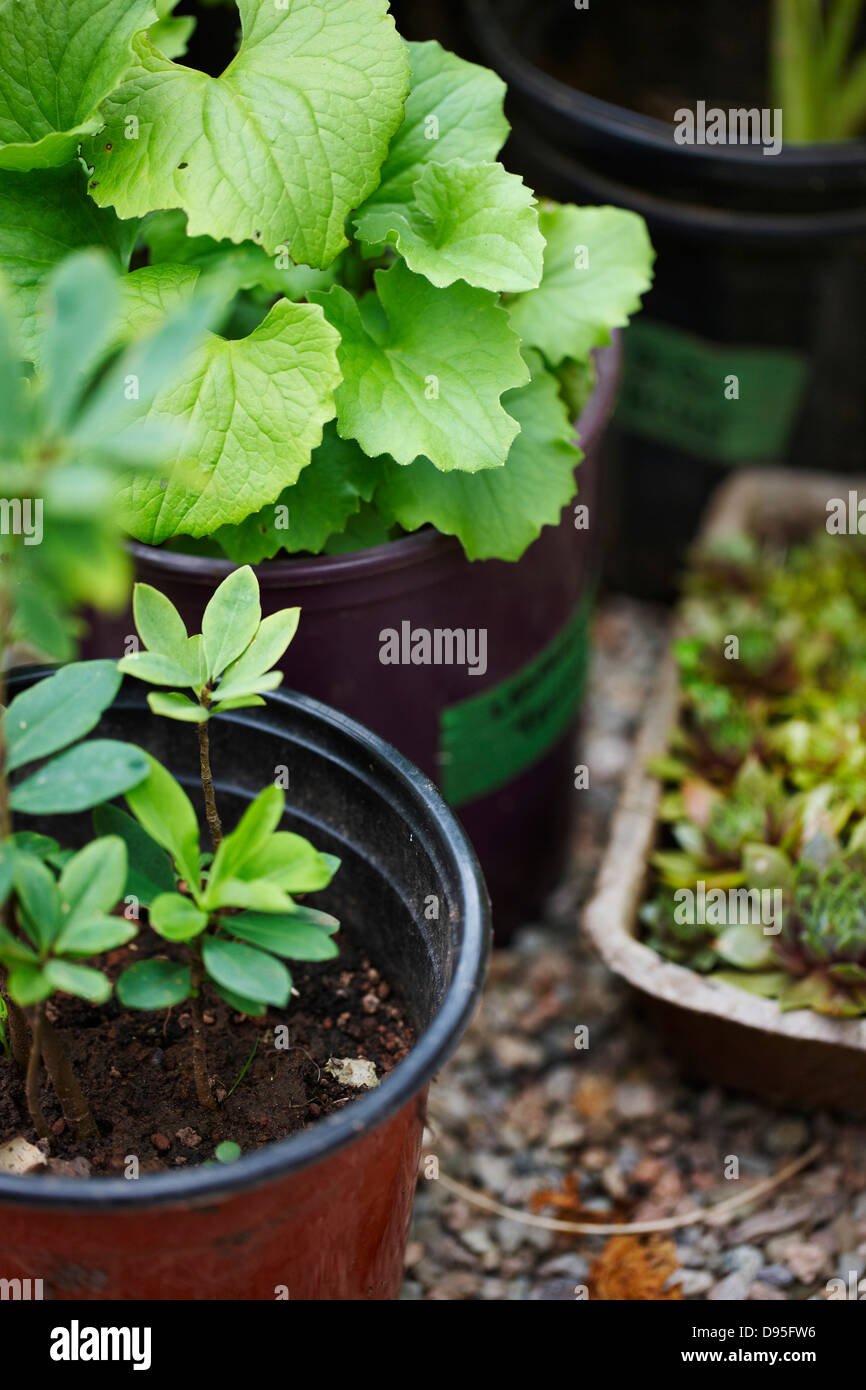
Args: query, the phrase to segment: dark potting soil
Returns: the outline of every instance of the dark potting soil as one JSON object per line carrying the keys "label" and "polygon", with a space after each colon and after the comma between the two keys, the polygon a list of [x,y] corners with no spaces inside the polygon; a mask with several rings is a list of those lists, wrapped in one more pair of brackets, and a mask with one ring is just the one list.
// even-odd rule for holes
{"label": "dark potting soil", "polygon": [[520,46],[537,65],[559,80],[587,94],[670,123],[681,107],[693,108],[700,98],[710,107],[761,107],[767,104],[769,49],[769,5],[763,1],[734,9],[724,0],[704,0],[697,5],[678,0],[656,0],[653,4],[612,0],[579,11],[568,0],[549,0],[529,12]]}
{"label": "dark potting soil", "polygon": [[[131,1155],[138,1159],[140,1174],[201,1163],[213,1157],[215,1145],[232,1140],[246,1153],[302,1129],[366,1093],[337,1081],[323,1069],[331,1058],[363,1058],[374,1062],[379,1080],[406,1056],[415,1038],[403,1007],[388,984],[344,932],[335,937],[340,956],[323,964],[289,963],[296,993],[286,1011],[271,1009],[262,1020],[235,1014],[206,984],[203,993],[208,1068],[219,1107],[213,1112],[199,1105],[193,1080],[191,1021],[188,1004],[157,1013],[124,1012],[114,998],[99,1009],[66,995],[48,1003],[47,1012],[62,1038],[101,1132],[98,1142],[81,1142],[70,1132],[49,1082],[43,1086],[42,1105],[52,1132],[49,1156],[55,1171],[101,1174],[123,1175]],[[10,1066],[0,1061],[0,1144],[19,1135],[36,1142],[26,1109],[23,1086]],[[107,956],[106,971],[113,976],[131,962],[129,946]],[[288,1027],[288,1048],[277,1048],[274,1028]]]}

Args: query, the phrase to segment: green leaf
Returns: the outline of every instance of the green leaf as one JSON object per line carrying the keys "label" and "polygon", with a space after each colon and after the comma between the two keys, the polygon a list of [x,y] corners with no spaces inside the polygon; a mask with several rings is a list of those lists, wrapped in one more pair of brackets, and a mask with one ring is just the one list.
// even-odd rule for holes
{"label": "green leaf", "polygon": [[158,326],[181,304],[191,300],[199,280],[199,270],[180,264],[143,266],[125,275],[120,282],[120,302],[114,325],[113,346],[119,346],[132,340],[138,335]]}
{"label": "green leaf", "polygon": [[148,776],[136,787],[127,793],[126,799],[130,809],[147,834],[173,856],[179,875],[184,878],[191,893],[195,896],[199,893],[199,829],[196,814],[192,804],[182,787],[165,768],[149,755],[145,755],[147,760]]}
{"label": "green leaf", "polygon": [[146,417],[149,423],[184,427],[168,477],[139,477],[120,493],[124,523],[137,539],[157,544],[177,534],[206,536],[221,525],[238,522],[274,499],[299,476],[322,437],[323,425],[335,415],[334,390],[340,379],[337,351],[338,336],[317,305],[279,301],[255,331],[239,341],[210,335],[198,351],[190,355],[169,386],[158,395]]}
{"label": "green leaf", "polygon": [[8,968],[13,968],[20,964],[39,965],[39,954],[15,936],[0,922],[0,962]]}
{"label": "green leaf", "polygon": [[225,907],[238,907],[264,912],[291,912],[295,906],[292,898],[273,881],[235,877],[221,879],[208,888],[206,899],[209,910]]}
{"label": "green leaf", "polygon": [[226,1164],[238,1161],[242,1155],[241,1147],[236,1142],[230,1141],[224,1141],[216,1146],[214,1153],[215,1158],[218,1162]]}
{"label": "green leaf", "polygon": [[258,676],[223,678],[213,695],[216,702],[227,700],[232,702],[232,707],[238,707],[234,702],[238,699],[275,690],[283,681],[283,672],[271,671]]}
{"label": "green leaf", "polygon": [[[408,59],[383,0],[343,0],[324,9],[318,0],[288,0],[284,9],[269,0],[238,0],[244,36],[239,52],[219,79],[170,63],[141,35],[134,42],[137,63],[129,78],[104,104],[105,128],[95,140],[85,141],[84,158],[94,166],[94,195],[101,205],[112,204],[124,218],[163,208],[183,208],[188,214],[190,234],[260,242],[271,255],[285,244],[295,261],[326,267],[345,244],[344,219],[376,187],[391,137],[400,124],[408,83]],[[139,122],[139,139],[124,140],[124,123],[132,116]]]}
{"label": "green leaf", "polygon": [[62,165],[74,158],[82,136],[95,133],[100,127],[99,107],[131,66],[133,35],[156,21],[158,12],[153,0],[89,0],[85,3],[55,0],[7,0],[0,8],[0,48],[5,60],[0,72],[0,168],[29,170]]}
{"label": "green leaf", "polygon": [[9,771],[59,750],[81,738],[95,727],[104,711],[112,702],[120,686],[120,676],[112,660],[97,660],[69,664],[14,697],[5,713],[4,723],[8,748],[7,765]]}
{"label": "green leaf", "polygon": [[54,876],[42,861],[28,855],[19,854],[14,857],[14,884],[20,909],[23,913],[22,925],[33,943],[42,953],[50,947],[61,925],[61,905],[60,894]]}
{"label": "green leaf", "polygon": [[61,432],[68,423],[94,370],[109,342],[114,329],[118,298],[118,277],[105,253],[93,251],[76,254],[64,261],[50,281],[50,302],[52,313],[46,324],[43,341],[42,370],[49,385],[42,398],[46,427]]}
{"label": "green leaf", "polygon": [[7,985],[10,997],[20,1007],[25,1008],[41,1002],[50,996],[54,989],[42,967],[23,963],[11,970],[8,977]]}
{"label": "green leaf", "polygon": [[225,918],[222,923],[223,928],[233,936],[284,958],[315,961],[331,959],[338,955],[338,949],[329,935],[319,927],[295,919],[293,915],[272,915],[249,913],[244,913]]}
{"label": "green leaf", "polygon": [[723,960],[743,970],[763,970],[772,964],[775,959],[770,937],[765,934],[760,924],[750,924],[742,923],[729,926],[721,932],[715,944],[715,949]]}
{"label": "green leaf", "polygon": [[86,177],[77,162],[66,167],[27,174],[0,171],[0,273],[10,291],[10,305],[20,326],[22,354],[30,361],[37,360],[44,327],[38,311],[45,285],[59,263],[70,253],[88,245],[104,248],[121,267],[126,269],[138,233],[137,223],[120,223],[113,212],[100,210],[87,196]]}
{"label": "green leaf", "polygon": [[128,870],[126,883],[121,896],[134,896],[147,907],[159,893],[175,891],[175,877],[168,855],[133,817],[115,806],[103,805],[95,810],[93,818],[94,828],[99,835],[115,835],[121,838],[127,847]]}
{"label": "green leaf", "polygon": [[200,723],[208,722],[209,711],[183,694],[176,692],[165,693],[152,692],[147,695],[148,705],[154,714],[183,722]]}
{"label": "green leaf", "polygon": [[149,26],[148,35],[151,42],[166,58],[175,59],[184,56],[196,25],[195,16],[180,16],[161,19],[157,24]]}
{"label": "green leaf", "polygon": [[236,875],[258,849],[270,839],[284,812],[285,796],[283,789],[271,783],[247,807],[235,829],[224,837],[215,854],[209,877],[209,890],[215,887],[219,881]]}
{"label": "green leaf", "polygon": [[204,964],[208,975],[218,984],[247,998],[282,1008],[286,1008],[291,990],[291,976],[283,963],[270,955],[249,946],[208,936],[202,947]]}
{"label": "green leaf", "polygon": [[117,670],[123,674],[130,675],[149,683],[168,686],[190,686],[194,683],[192,673],[169,657],[156,652],[140,651],[123,657],[117,663]]}
{"label": "green leaf", "polygon": [[218,689],[220,699],[227,682],[254,679],[271,670],[282,657],[292,640],[297,629],[301,611],[299,607],[282,609],[263,619],[253,639],[244,652],[226,668],[222,684]]}
{"label": "green leaf", "polygon": [[218,528],[214,537],[236,563],[256,563],[275,557],[279,551],[319,553],[330,535],[343,531],[350,516],[358,512],[362,500],[370,501],[380,478],[381,462],[369,458],[354,439],[342,440],[333,421],[325,426],[321,443],[295,483],[281,493],[276,501],[235,526]]}
{"label": "green leaf", "polygon": [[95,739],[80,744],[57,757],[12,790],[10,803],[13,810],[32,815],[65,813],[70,814],[89,809],[124,792],[128,792],[147,776],[147,755],[133,745],[113,740]]}
{"label": "green leaf", "polygon": [[412,271],[425,275],[435,286],[444,287],[459,279],[475,286],[496,291],[520,292],[536,287],[541,279],[545,241],[540,231],[535,198],[522,180],[496,163],[476,164],[457,159],[445,165],[428,164],[405,207],[372,207],[355,220],[359,238],[374,245],[392,240]]}
{"label": "green leaf", "polygon": [[261,612],[258,581],[251,567],[245,566],[235,570],[219,585],[207,605],[202,619],[202,632],[208,676],[211,681],[221,675],[230,663],[240,656],[247,648],[258,630],[261,620]]}
{"label": "green leaf", "polygon": [[[133,612],[136,628],[143,645],[149,652],[162,655],[185,671],[189,665],[189,639],[186,627],[180,615],[170,599],[152,586],[142,583],[136,583],[133,592]],[[198,674],[197,665],[190,673],[190,685],[194,684]]]}
{"label": "green leaf", "polygon": [[383,206],[399,207],[411,202],[414,186],[430,163],[443,164],[455,159],[484,162],[495,160],[510,131],[503,109],[506,88],[504,82],[489,69],[467,62],[432,41],[408,44],[411,67],[411,89],[405,105],[405,117],[392,142],[379,185],[361,211]]}
{"label": "green leaf", "polygon": [[207,914],[199,910],[191,899],[177,893],[168,893],[159,895],[152,903],[149,915],[150,924],[159,935],[170,941],[187,941],[200,934],[207,925],[208,919]]}
{"label": "green leaf", "polygon": [[216,992],[236,1012],[252,1017],[263,1017],[267,1011],[266,1005],[258,1001],[248,999],[223,986],[215,985]]}
{"label": "green leaf", "polygon": [[525,383],[530,377],[506,314],[492,293],[460,283],[439,290],[398,261],[389,270],[376,272],[376,291],[358,302],[339,285],[325,295],[312,294],[343,337],[338,355],[344,378],[336,393],[340,435],[354,437],[372,458],[389,452],[397,463],[408,464],[422,454],[444,471],[457,468],[470,472],[504,463],[519,427],[500,403],[503,392]]}
{"label": "green leaf", "polygon": [[64,867],[60,877],[59,888],[64,905],[63,911],[66,926],[112,910],[122,898],[127,878],[127,851],[125,842],[118,836],[105,836],[93,841],[69,860]]}
{"label": "green leaf", "polygon": [[[56,855],[60,848],[58,842],[51,837],[30,831],[17,831],[10,837],[9,846],[15,850],[32,855],[40,859],[47,860]],[[8,854],[6,846],[0,848],[0,861],[5,866],[11,864],[11,859]]]}
{"label": "green leaf", "polygon": [[117,996],[123,1007],[149,1011],[167,1009],[181,1003],[189,997],[191,985],[189,967],[168,960],[148,960],[135,963],[122,973],[117,982]]}
{"label": "green leaf", "polygon": [[[0,845],[0,904],[4,904],[12,888],[14,873],[14,854],[17,849],[27,852],[27,846],[20,843],[19,835],[12,838],[12,843],[7,842]],[[29,852],[38,858],[42,857],[37,849],[31,846]],[[48,841],[46,837],[37,837],[56,846],[55,842]]]}
{"label": "green leaf", "polygon": [[729,971],[718,970],[712,972],[711,979],[724,983],[734,985],[760,997],[770,998],[779,996],[789,983],[791,978],[785,971],[764,971],[754,972],[733,970]]}
{"label": "green leaf", "polygon": [[610,329],[627,324],[629,316],[640,307],[640,296],[651,286],[654,255],[643,218],[632,212],[612,207],[578,208],[572,204],[541,211],[540,228],[547,241],[541,286],[515,297],[509,307],[512,325],[526,345],[541,349],[552,368],[570,358],[581,360],[594,348],[610,342]]}
{"label": "green leaf", "polygon": [[556,525],[576,490],[574,470],[581,457],[573,444],[574,430],[553,376],[545,370],[537,353],[530,357],[532,382],[505,395],[502,403],[520,427],[504,466],[470,475],[440,472],[424,457],[404,468],[389,462],[384,465],[384,478],[375,499],[385,518],[413,531],[430,522],[442,533],[458,536],[469,560],[492,558],[518,560],[545,524]]}
{"label": "green leaf", "polygon": [[114,916],[95,916],[89,919],[83,918],[64,926],[53,948],[56,955],[89,957],[107,952],[125,944],[137,935],[137,923]]}
{"label": "green leaf", "polygon": [[294,893],[314,892],[328,886],[339,862],[318,852],[304,837],[291,832],[280,831],[270,835],[248,855],[238,869],[239,876],[245,879],[268,880],[287,892]]}

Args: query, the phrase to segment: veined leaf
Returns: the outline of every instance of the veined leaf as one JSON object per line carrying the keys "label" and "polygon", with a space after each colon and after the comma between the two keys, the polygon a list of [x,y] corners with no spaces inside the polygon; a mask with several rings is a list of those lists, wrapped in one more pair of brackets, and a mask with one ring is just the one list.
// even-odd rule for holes
{"label": "veined leaf", "polygon": [[538,354],[527,355],[532,371],[532,381],[503,397],[503,405],[520,426],[504,467],[467,475],[460,472],[442,473],[423,457],[404,469],[388,461],[384,467],[384,479],[375,497],[386,520],[397,521],[410,532],[430,522],[442,533],[458,536],[469,560],[495,557],[516,561],[546,525],[557,525],[563,509],[575,495],[574,469],[582,457],[573,444],[574,428],[560,396],[555,378],[546,371]]}
{"label": "veined leaf", "polygon": [[[408,61],[384,0],[331,0],[325,9],[317,0],[289,0],[279,9],[271,0],[238,0],[244,37],[239,52],[221,77],[215,78],[170,62],[141,34],[135,41],[136,67],[104,105],[105,128],[96,139],[85,141],[84,157],[93,167],[93,194],[101,205],[112,204],[123,218],[165,208],[182,208],[188,213],[190,234],[260,242],[271,255],[285,244],[294,260],[325,267],[345,244],[344,219],[374,188],[392,136],[401,122],[408,83]],[[138,121],[139,139],[124,140],[124,123],[132,116]]]}
{"label": "veined leaf", "polygon": [[152,404],[146,416],[149,423],[181,425],[183,430],[168,477],[140,477],[121,492],[124,523],[136,538],[156,545],[176,534],[204,536],[222,525],[240,521],[274,499],[299,476],[322,437],[323,426],[335,413],[334,390],[341,378],[337,355],[338,336],[317,305],[279,301],[255,331],[242,340],[228,340],[211,334],[198,351],[192,353]]}
{"label": "veined leaf", "polygon": [[445,287],[461,279],[469,284],[499,292],[528,290],[540,284],[545,241],[540,231],[535,197],[521,179],[496,163],[474,164],[456,159],[448,164],[429,164],[414,187],[412,199],[404,207],[374,206],[356,219],[359,238],[371,244],[393,241],[411,270],[424,275],[436,286]]}
{"label": "veined leaf", "polygon": [[515,297],[509,306],[512,324],[526,346],[540,348],[552,368],[567,359],[583,360],[593,348],[609,343],[611,328],[625,325],[630,315],[640,307],[640,297],[651,285],[654,254],[643,218],[630,211],[611,207],[579,208],[571,204],[541,211],[540,226],[547,243],[541,285]]}
{"label": "veined leaf", "polygon": [[398,261],[389,270],[376,273],[376,291],[357,303],[342,286],[313,296],[342,336],[338,356],[344,379],[336,394],[339,433],[355,438],[371,457],[387,453],[404,466],[422,454],[444,471],[457,468],[470,472],[503,464],[519,427],[501,404],[502,393],[525,383],[530,376],[505,313],[492,293],[459,282],[439,290]]}
{"label": "veined leaf", "polygon": [[159,12],[153,0],[7,0],[0,8],[0,50],[5,58],[0,73],[0,168],[30,170],[62,165],[73,159],[82,136],[100,129],[99,106],[125,74],[132,61],[132,40],[135,34],[156,21]]}

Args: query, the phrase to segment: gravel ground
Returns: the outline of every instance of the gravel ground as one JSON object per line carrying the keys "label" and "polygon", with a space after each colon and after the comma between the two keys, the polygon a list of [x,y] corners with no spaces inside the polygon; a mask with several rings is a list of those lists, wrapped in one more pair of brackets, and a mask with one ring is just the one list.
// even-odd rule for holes
{"label": "gravel ground", "polygon": [[[840,1277],[852,1294],[866,1271],[866,1125],[823,1114],[803,1116],[777,1111],[733,1093],[683,1082],[621,987],[577,935],[577,912],[591,890],[610,817],[662,641],[663,614],[645,604],[618,598],[607,601],[598,612],[581,760],[590,767],[591,788],[583,792],[572,875],[541,922],[529,925],[493,961],[483,1006],[456,1055],[431,1089],[428,1127],[402,1298],[409,1300],[571,1300],[577,1297],[719,1300],[797,1300],[845,1296],[827,1280]],[[816,1161],[784,1185],[743,1207],[727,1224],[689,1226],[661,1238],[584,1236],[534,1228],[481,1210],[436,1182],[435,1169],[515,1209],[575,1221],[631,1222],[669,1217],[731,1198],[740,1184],[725,1175],[734,1155],[743,1185],[769,1176],[817,1141],[825,1146]],[[575,1028],[588,1027],[588,1048],[576,1049]]]}

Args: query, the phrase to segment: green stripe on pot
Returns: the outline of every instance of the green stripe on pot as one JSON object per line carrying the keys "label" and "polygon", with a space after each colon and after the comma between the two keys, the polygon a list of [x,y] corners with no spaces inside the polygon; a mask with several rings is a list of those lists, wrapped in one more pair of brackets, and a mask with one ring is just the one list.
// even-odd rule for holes
{"label": "green stripe on pot", "polygon": [[808,371],[806,359],[794,352],[777,348],[714,344],[675,327],[643,318],[632,325],[625,339],[625,372],[615,416],[618,425],[636,434],[724,464],[754,463],[784,455]]}
{"label": "green stripe on pot", "polygon": [[566,732],[582,699],[588,662],[588,640],[594,593],[586,596],[554,639],[534,658],[497,685],[440,711],[439,746],[440,785],[447,801],[454,807],[473,801],[505,785],[539,760]]}

